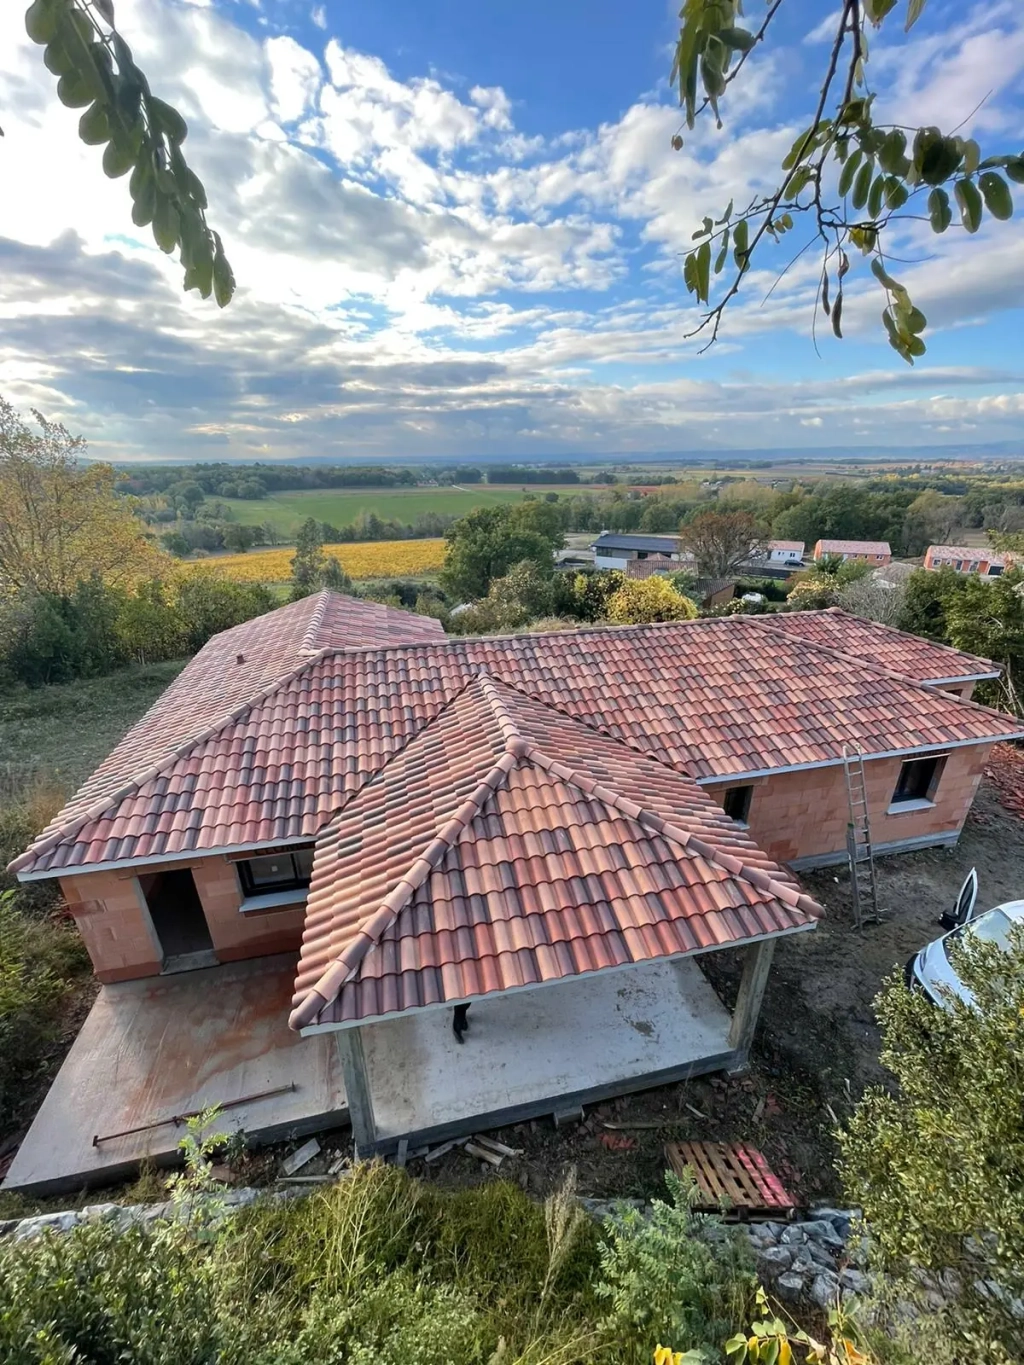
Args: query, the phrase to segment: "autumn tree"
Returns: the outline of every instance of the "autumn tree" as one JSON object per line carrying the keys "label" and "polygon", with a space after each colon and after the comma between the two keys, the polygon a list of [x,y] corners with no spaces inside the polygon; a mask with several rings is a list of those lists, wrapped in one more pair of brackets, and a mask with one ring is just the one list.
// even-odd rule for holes
{"label": "autumn tree", "polygon": [[676,591],[669,581],[662,576],[653,575],[645,579],[635,580],[626,579],[608,601],[608,619],[617,624],[646,624],[658,622],[694,619],[697,615],[697,608],[694,602]]}
{"label": "autumn tree", "polygon": [[[1005,149],[988,156],[973,138],[960,136],[956,130],[875,122],[875,104],[887,81],[895,86],[901,68],[892,62],[882,70],[879,87],[869,80],[869,30],[901,16],[908,31],[924,12],[927,0],[840,0],[829,22],[831,37],[807,122],[781,164],[774,186],[742,205],[710,210],[693,236],[698,243],[684,258],[684,283],[691,294],[707,308],[693,334],[704,333],[710,346],[716,338],[725,312],[766,243],[797,237],[792,260],[813,247],[818,254],[819,275],[815,309],[824,313],[841,339],[844,297],[855,258],[867,259],[882,293],[882,319],[890,344],[909,363],[924,353],[926,318],[891,272],[894,224],[910,219],[927,221],[937,234],[954,224],[973,236],[987,215],[1000,222],[1011,217],[1014,208],[1009,182],[1024,183],[1024,153]],[[671,78],[678,88],[688,131],[709,111],[721,127],[720,103],[760,48],[768,46],[786,0],[769,0],[759,26],[744,28],[742,0],[685,0]],[[972,110],[953,108],[951,122],[959,126]],[[713,276],[726,280],[719,297],[712,305]],[[682,131],[671,139],[677,152],[685,145]]]}
{"label": "autumn tree", "polygon": [[765,539],[757,520],[748,512],[721,513],[710,511],[701,513],[681,526],[679,540],[680,549],[694,557],[700,574],[710,577],[720,578],[729,576],[739,565],[764,548]]}
{"label": "autumn tree", "polygon": [[147,539],[143,523],[134,515],[133,500],[116,494],[116,472],[107,464],[84,463],[80,458],[86,450],[84,439],[35,412],[38,431],[26,424],[10,404],[0,397],[0,589],[10,592],[43,592],[68,596],[79,581],[97,576],[107,584],[127,585],[162,572],[166,557]]}
{"label": "autumn tree", "polygon": [[102,148],[102,169],[112,179],[131,173],[132,220],[137,227],[150,226],[158,247],[169,255],[177,250],[184,273],[183,289],[196,289],[205,300],[213,294],[219,307],[227,306],[236,284],[219,235],[206,222],[207,197],[201,181],[188,164],[182,149],[188,126],[179,111],[152,93],[147,78],[134,61],[131,49],[116,27],[113,0],[33,0],[26,13],[26,29],[31,40],[44,47],[44,64],[57,78],[57,96],[66,107],[82,110],[78,133],[85,144]]}
{"label": "autumn tree", "polygon": [[456,521],[445,534],[447,545],[440,586],[457,603],[483,598],[494,579],[504,576],[514,566],[529,560],[549,576],[553,570],[554,552],[565,543],[560,513],[555,505],[534,501],[527,501],[515,506],[479,508]]}

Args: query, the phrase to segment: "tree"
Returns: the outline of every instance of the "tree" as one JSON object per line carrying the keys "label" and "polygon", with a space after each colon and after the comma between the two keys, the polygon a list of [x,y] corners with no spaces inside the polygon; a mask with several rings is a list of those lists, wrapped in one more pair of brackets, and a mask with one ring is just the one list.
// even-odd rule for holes
{"label": "tree", "polygon": [[[958,1360],[1011,1362],[1020,1359],[1020,1304],[1024,1299],[1024,1111],[1019,1100],[1024,1069],[1024,928],[1015,926],[1004,948],[966,933],[952,949],[957,974],[973,995],[971,1004],[952,995],[940,1007],[905,986],[901,974],[890,977],[876,1004],[883,1035],[881,1059],[896,1081],[895,1087],[868,1090],[840,1139],[842,1173],[849,1202],[862,1206],[879,1268],[895,1280],[893,1295],[933,1322],[937,1316]],[[933,1336],[918,1320],[914,1329],[921,1342]]]}
{"label": "tree", "polygon": [[223,530],[223,542],[225,549],[237,553],[243,553],[249,549],[256,543],[257,535],[255,528],[239,523],[228,523]]}
{"label": "tree", "polygon": [[[997,220],[1008,220],[1014,208],[1007,180],[1024,184],[1024,153],[983,157],[978,142],[933,127],[876,125],[872,114],[876,95],[867,82],[869,24],[876,28],[899,7],[909,30],[925,8],[926,0],[841,0],[834,19],[833,38],[810,121],[783,161],[776,187],[757,195],[737,213],[731,202],[718,217],[706,216],[693,238],[700,242],[684,259],[684,281],[689,292],[708,308],[694,334],[709,330],[708,347],[716,340],[722,319],[766,237],[776,241],[805,223],[807,240],[796,254],[820,242],[821,268],[816,304],[830,320],[834,334],[841,339],[844,284],[854,251],[867,258],[886,298],[882,319],[891,345],[909,363],[924,352],[925,318],[887,268],[884,247],[896,220],[926,217],[935,233],[943,233],[953,222],[952,188],[960,225],[971,235],[979,229],[985,212]],[[720,126],[719,102],[759,44],[764,43],[784,0],[769,0],[766,15],[756,32],[738,26],[743,0],[686,0],[672,71],[689,130],[709,107]],[[729,282],[717,304],[710,306],[712,272],[718,276],[731,260]],[[679,133],[671,140],[676,151],[684,146]]]}
{"label": "tree", "polygon": [[291,591],[291,600],[297,601],[322,587],[322,577],[326,564],[323,548],[323,527],[315,518],[309,517],[303,522],[296,535],[296,552],[291,561],[292,576]]}
{"label": "tree", "polygon": [[206,220],[207,199],[203,185],[184,157],[182,149],[188,126],[178,110],[152,94],[145,75],[134,62],[131,49],[114,26],[114,0],[33,0],[26,13],[26,29],[31,40],[45,47],[44,63],[58,77],[57,96],[69,108],[82,109],[78,133],[85,144],[103,147],[102,166],[107,177],[117,178],[131,171],[132,220],[138,228],[150,225],[159,248],[170,255],[178,248],[185,290],[197,289],[204,299],[213,294],[219,307],[228,305],[236,284],[219,235],[208,227]]}
{"label": "tree", "polygon": [[609,600],[625,581],[625,576],[621,570],[582,570],[572,574],[559,574],[555,576],[553,609],[556,615],[583,622],[591,622],[606,619]]}
{"label": "tree", "polygon": [[695,619],[698,613],[695,603],[677,592],[665,578],[654,575],[642,580],[626,580],[608,601],[608,619],[617,624],[644,624],[667,621]]}
{"label": "tree", "polygon": [[492,580],[486,597],[457,618],[459,629],[473,633],[518,631],[531,622],[548,615],[552,609],[553,593],[552,574],[531,560],[525,560],[513,566],[504,576]]}
{"label": "tree", "polygon": [[997,661],[1002,670],[1001,678],[991,685],[999,702],[1018,714],[1024,713],[1024,568],[1015,568],[988,583],[975,575],[963,575],[961,587],[947,594],[944,603],[947,639],[955,648]]}
{"label": "tree", "polygon": [[513,565],[529,560],[549,574],[553,572],[553,553],[564,542],[559,509],[551,504],[532,502],[510,507],[479,508],[456,521],[445,534],[447,549],[440,582],[443,590],[454,602],[464,602],[485,596],[492,581],[506,574]]}
{"label": "tree", "polygon": [[903,616],[907,594],[906,583],[892,582],[874,573],[870,573],[841,587],[838,594],[838,605],[847,612],[897,628]]}
{"label": "tree", "polygon": [[698,573],[709,577],[720,578],[729,576],[740,564],[764,547],[765,539],[757,521],[749,512],[722,513],[710,511],[700,513],[680,527],[679,540],[680,549],[696,558]]}
{"label": "tree", "polygon": [[68,596],[79,581],[97,575],[106,583],[126,584],[160,572],[166,557],[148,540],[144,526],[134,513],[134,500],[116,494],[117,475],[108,464],[80,464],[79,460],[86,448],[83,438],[72,436],[62,424],[49,422],[37,412],[38,433],[22,421],[12,406],[0,397],[0,589],[7,591],[30,590]]}
{"label": "tree", "polygon": [[930,545],[947,543],[960,507],[959,499],[945,496],[933,489],[926,489],[908,507],[904,523],[902,539],[904,551],[907,555],[923,555]]}

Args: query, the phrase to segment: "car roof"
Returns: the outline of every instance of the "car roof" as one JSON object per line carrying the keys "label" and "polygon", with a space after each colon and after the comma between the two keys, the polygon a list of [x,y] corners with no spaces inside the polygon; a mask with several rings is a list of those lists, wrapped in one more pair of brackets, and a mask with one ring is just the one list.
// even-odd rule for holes
{"label": "car roof", "polygon": [[[995,910],[1001,911],[1010,919],[1017,922],[1024,922],[1024,899],[1021,899],[1001,904],[991,909],[993,910],[985,913],[991,913]],[[982,916],[975,916],[976,920]]]}

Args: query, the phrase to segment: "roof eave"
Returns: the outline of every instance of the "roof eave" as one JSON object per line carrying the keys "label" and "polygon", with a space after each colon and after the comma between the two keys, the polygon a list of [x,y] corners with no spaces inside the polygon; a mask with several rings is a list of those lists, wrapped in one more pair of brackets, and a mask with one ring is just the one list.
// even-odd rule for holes
{"label": "roof eave", "polygon": [[[486,993],[478,996],[466,997],[467,1001],[483,1001],[560,985],[568,982],[625,971],[646,966],[653,962],[677,961],[726,950],[750,946],[763,941],[779,939],[816,929],[818,919],[809,918],[807,922],[787,928],[690,951],[663,955],[592,970]],[[461,1001],[454,999],[342,1022],[304,1025],[296,1031],[303,1037],[342,1031],[388,1021],[414,1014],[430,1013],[451,1008]]]}

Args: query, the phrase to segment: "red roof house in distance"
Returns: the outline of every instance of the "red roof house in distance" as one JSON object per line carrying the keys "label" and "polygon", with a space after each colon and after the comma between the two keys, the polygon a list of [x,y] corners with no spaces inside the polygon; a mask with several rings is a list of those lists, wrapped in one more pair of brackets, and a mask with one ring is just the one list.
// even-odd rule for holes
{"label": "red roof house in distance", "polygon": [[[349,1115],[360,1151],[382,1151],[578,1106],[600,1097],[741,1064],[748,1050],[777,940],[813,929],[819,909],[800,889],[792,869],[844,860],[847,817],[844,751],[863,754],[875,849],[892,851],[956,841],[993,742],[1022,735],[1018,722],[967,699],[976,680],[996,673],[991,663],[833,611],[464,639],[446,638],[435,620],[323,592],[212,639],[12,868],[21,879],[58,878],[104,987],[6,1181],[19,1189],[76,1186],[174,1155],[177,1135],[165,1116],[220,1103],[224,1121],[263,1137],[335,1125]],[[744,954],[742,987],[730,1014],[700,968],[703,955],[725,950]],[[465,1045],[451,1031],[454,1007],[470,1006]]]}
{"label": "red roof house in distance", "polygon": [[888,542],[870,541],[852,541],[832,539],[819,539],[815,544],[812,557],[816,562],[827,556],[839,556],[844,560],[855,560],[867,562],[876,565],[884,565],[890,563],[892,556]]}
{"label": "red roof house in distance", "polygon": [[1001,576],[1007,569],[1014,566],[1015,560],[1013,555],[1000,553],[989,548],[940,545],[928,546],[924,559],[924,568],[931,570],[937,570],[943,567],[951,567],[961,573],[990,578]]}

